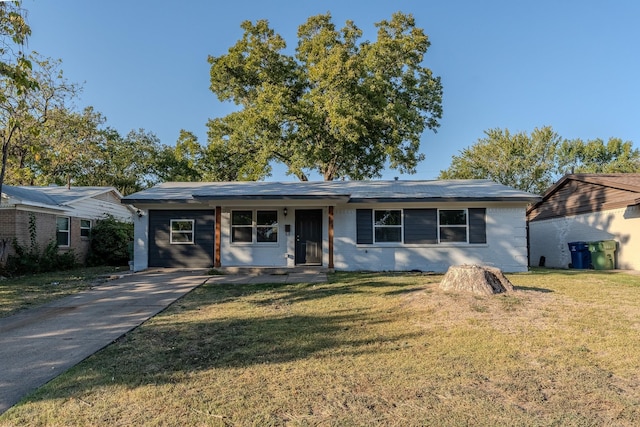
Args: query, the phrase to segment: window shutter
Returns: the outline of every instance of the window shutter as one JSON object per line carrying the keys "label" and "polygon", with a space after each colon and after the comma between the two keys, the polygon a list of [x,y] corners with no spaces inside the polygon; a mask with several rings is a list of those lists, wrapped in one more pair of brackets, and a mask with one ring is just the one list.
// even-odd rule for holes
{"label": "window shutter", "polygon": [[407,244],[434,244],[438,243],[438,234],[437,209],[404,209],[404,242]]}
{"label": "window shutter", "polygon": [[469,243],[474,244],[482,244],[487,243],[486,234],[486,208],[468,208],[469,216]]}
{"label": "window shutter", "polygon": [[357,244],[373,244],[373,216],[371,209],[356,209],[356,240]]}

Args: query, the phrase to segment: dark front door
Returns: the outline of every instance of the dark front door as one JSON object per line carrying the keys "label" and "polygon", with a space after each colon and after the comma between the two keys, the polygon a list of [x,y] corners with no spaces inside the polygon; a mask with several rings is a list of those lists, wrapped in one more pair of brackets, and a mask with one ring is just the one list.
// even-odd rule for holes
{"label": "dark front door", "polygon": [[295,215],[296,250],[295,257],[295,263],[298,265],[302,264],[313,265],[322,265],[322,210],[296,210]]}

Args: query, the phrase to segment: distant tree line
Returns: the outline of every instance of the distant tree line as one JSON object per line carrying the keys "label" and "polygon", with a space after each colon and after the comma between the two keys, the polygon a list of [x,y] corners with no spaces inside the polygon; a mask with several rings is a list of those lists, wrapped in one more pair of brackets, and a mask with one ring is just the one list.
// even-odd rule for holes
{"label": "distant tree line", "polygon": [[549,126],[534,129],[531,133],[523,132],[512,133],[507,129],[492,129],[485,131],[485,137],[453,156],[451,165],[439,174],[439,179],[489,179],[525,191],[541,194],[563,175],[570,173],[640,173],[640,151],[633,148],[633,143],[616,138],[587,140],[575,139],[564,139]]}

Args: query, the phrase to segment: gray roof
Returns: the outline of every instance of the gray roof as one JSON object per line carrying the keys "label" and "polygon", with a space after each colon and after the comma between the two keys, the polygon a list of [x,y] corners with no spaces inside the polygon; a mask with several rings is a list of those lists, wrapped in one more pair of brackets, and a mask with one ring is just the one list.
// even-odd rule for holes
{"label": "gray roof", "polygon": [[191,203],[201,201],[214,200],[315,200],[324,199],[355,203],[378,202],[435,201],[507,201],[534,202],[539,200],[539,196],[518,190],[487,180],[445,180],[407,181],[388,181],[272,182],[212,182],[206,183],[172,182],[161,184],[123,198],[123,203],[139,204],[144,203],[163,203],[170,202]]}
{"label": "gray roof", "polygon": [[72,202],[85,198],[91,197],[111,191],[117,191],[111,187],[74,187],[68,188],[64,186],[20,186],[2,185],[2,193],[8,197],[16,199],[22,204],[35,205],[41,205],[55,207],[65,206]]}

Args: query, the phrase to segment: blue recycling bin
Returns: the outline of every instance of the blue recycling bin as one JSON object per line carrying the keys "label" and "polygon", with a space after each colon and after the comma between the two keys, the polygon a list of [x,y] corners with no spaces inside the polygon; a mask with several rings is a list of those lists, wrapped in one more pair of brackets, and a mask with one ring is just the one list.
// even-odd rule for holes
{"label": "blue recycling bin", "polygon": [[592,261],[591,258],[591,253],[589,249],[589,242],[569,242],[568,244],[571,255],[571,267],[577,269],[590,269]]}

